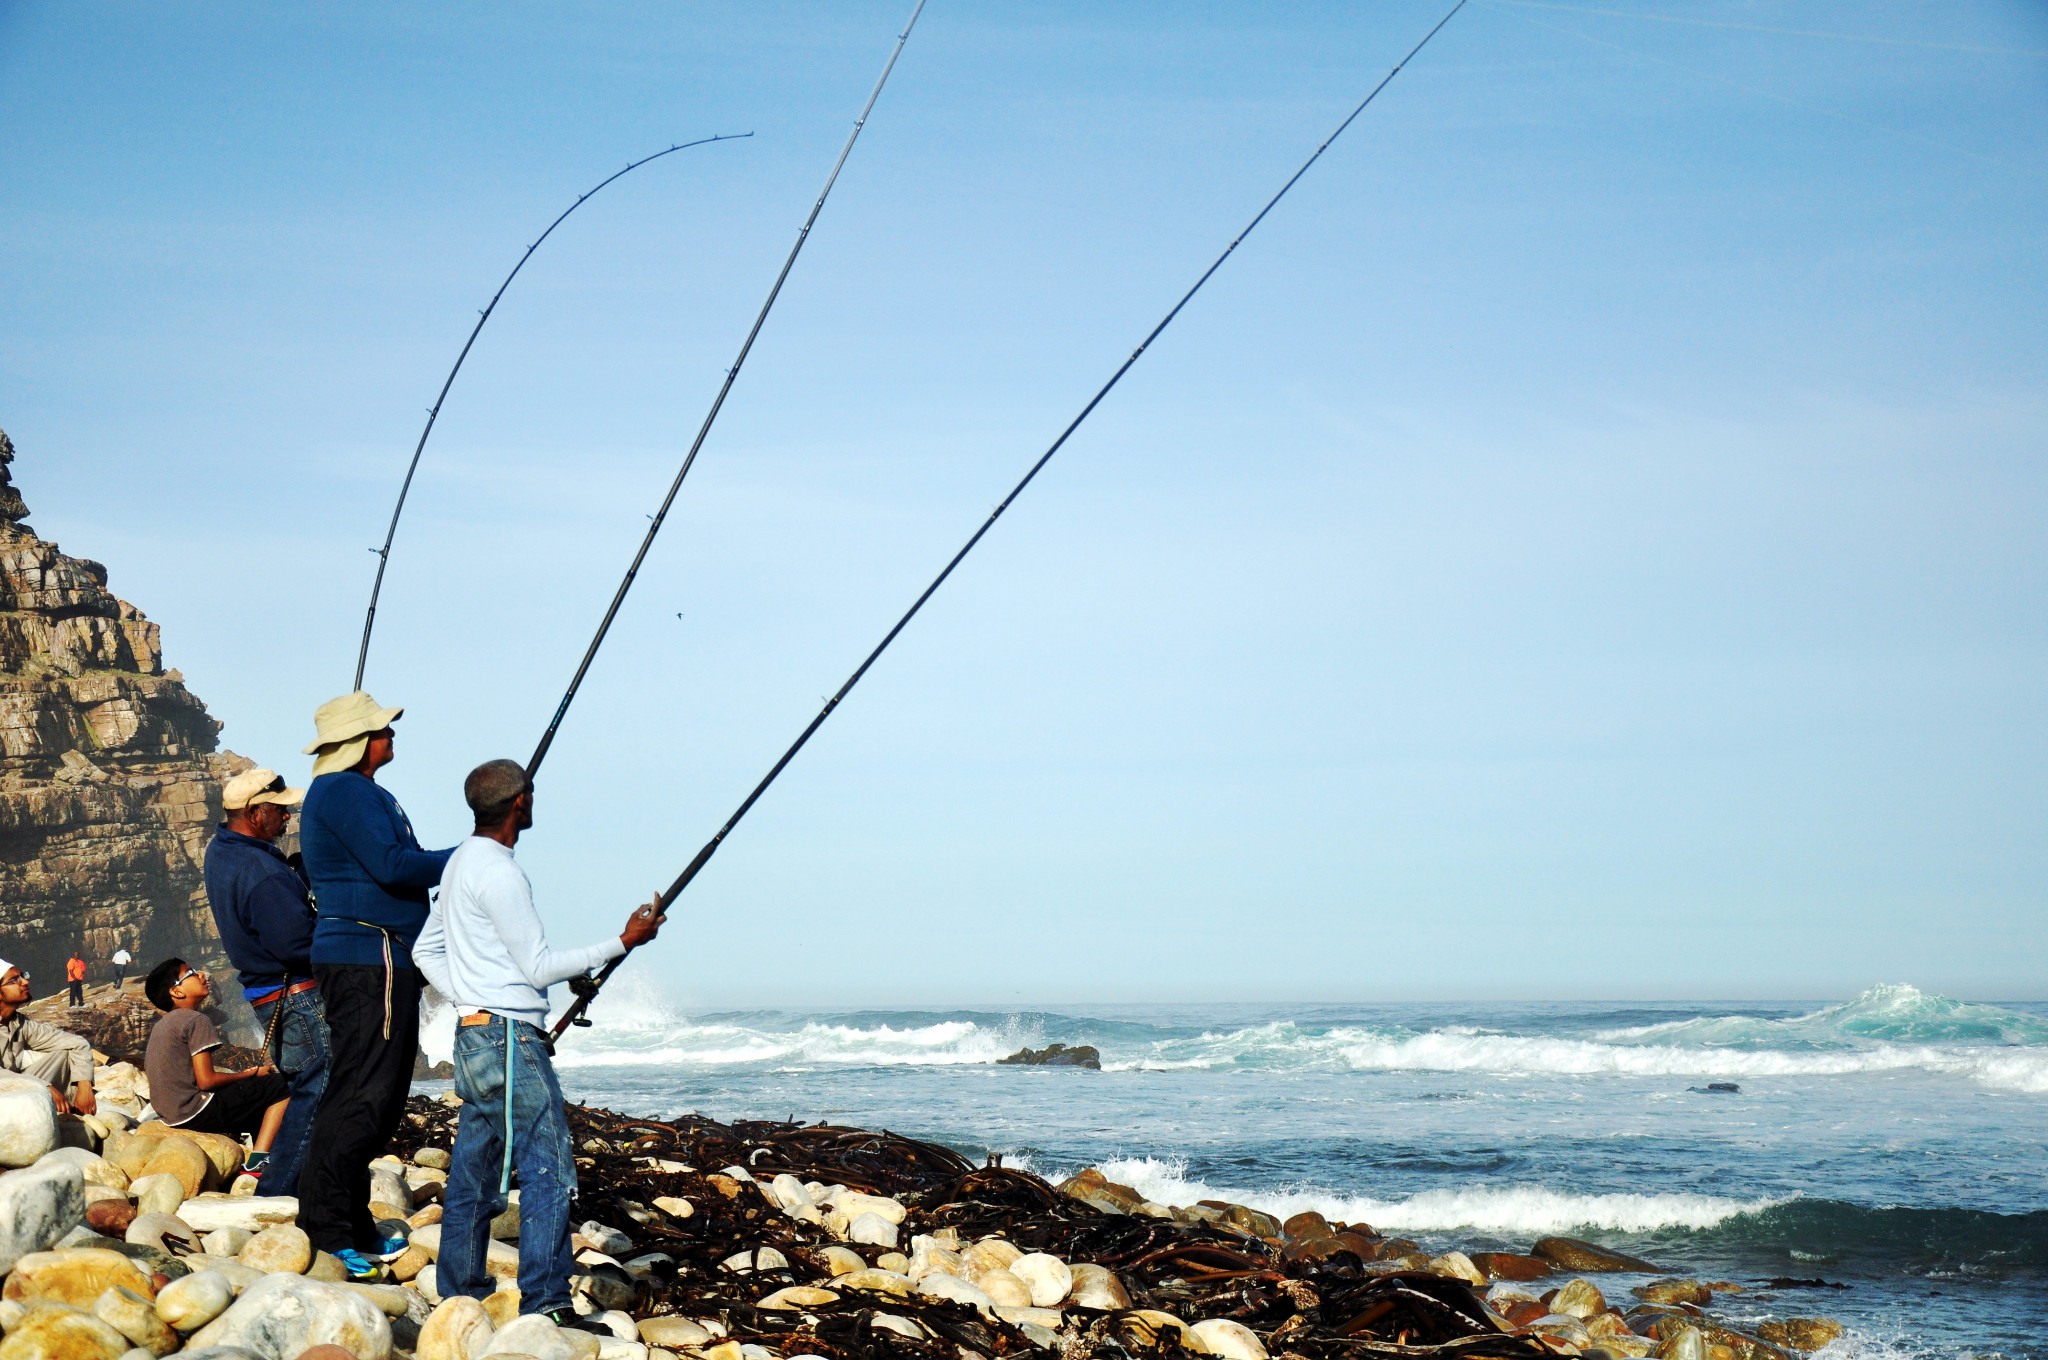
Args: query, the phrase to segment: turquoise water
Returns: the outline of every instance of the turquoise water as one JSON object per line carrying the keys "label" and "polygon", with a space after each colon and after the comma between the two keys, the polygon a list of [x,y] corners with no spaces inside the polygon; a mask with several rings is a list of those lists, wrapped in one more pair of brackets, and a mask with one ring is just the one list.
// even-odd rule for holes
{"label": "turquoise water", "polygon": [[[596,1027],[565,1043],[559,1066],[571,1097],[649,1114],[818,1119],[894,1129],[979,1154],[995,1150],[1052,1177],[1091,1163],[1166,1203],[1220,1196],[1284,1214],[1307,1206],[1442,1247],[1519,1248],[1550,1232],[1592,1237],[1686,1273],[1752,1282],[1787,1275],[1849,1286],[1738,1295],[1731,1317],[1824,1313],[1852,1325],[1828,1357],[2048,1356],[2048,1005],[1972,1005],[1892,985],[1839,1004],[1098,1007],[1037,1010],[673,1013],[649,995],[607,994]],[[1098,1046],[1105,1071],[992,1066],[994,1058],[1054,1040]]]}

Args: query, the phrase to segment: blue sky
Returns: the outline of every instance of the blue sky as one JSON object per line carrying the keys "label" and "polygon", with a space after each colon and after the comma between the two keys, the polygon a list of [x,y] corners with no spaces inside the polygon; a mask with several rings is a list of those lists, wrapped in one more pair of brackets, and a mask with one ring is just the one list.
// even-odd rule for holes
{"label": "blue sky", "polygon": [[[733,836],[640,967],[686,1004],[1844,995],[1887,979],[1974,997],[2043,997],[2047,826],[2048,12],[2035,5],[1471,2],[1269,219],[1058,458]],[[480,759],[529,752],[909,8],[908,4],[0,6],[0,414],[38,530],[107,565],[241,752],[299,776],[314,705],[347,687],[377,543],[427,404],[496,282],[560,208],[618,166],[681,139],[753,131],[637,170],[569,220],[515,283],[448,400],[395,549],[367,687],[409,710],[388,780],[432,844],[466,832],[458,781]],[[539,828],[519,847],[554,933],[587,939],[676,873],[981,517],[1288,172],[1441,13],[1442,6],[931,3],[542,776]]]}

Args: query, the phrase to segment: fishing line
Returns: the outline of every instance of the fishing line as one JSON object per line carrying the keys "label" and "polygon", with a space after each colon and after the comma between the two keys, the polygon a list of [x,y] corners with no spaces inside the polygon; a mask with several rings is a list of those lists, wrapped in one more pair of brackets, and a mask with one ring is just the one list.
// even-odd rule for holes
{"label": "fishing line", "polygon": [[526,768],[529,781],[536,776],[579,689],[671,507],[786,281],[831,191],[883,89],[927,1],[918,0],[801,229],[719,389],[665,497],[614,596]]}
{"label": "fishing line", "polygon": [[672,146],[629,164],[581,195],[551,223],[529,247],[496,291],[466,340],[432,406],[405,475],[382,547],[374,550],[380,558],[365,618],[353,688],[361,691],[381,587],[398,524],[425,445],[433,429],[444,401],[470,350],[510,284],[538,248],[565,219],[606,186],[639,167],[682,150],[719,141],[750,138],[753,132],[742,134],[722,134]]}
{"label": "fishing line", "polygon": [[[665,912],[711,859],[720,845],[832,713],[986,533],[1239,246],[1347,128],[1467,2],[1458,1],[1363,98],[1286,181],[1188,289],[1050,445],[834,694],[715,834],[697,853],[675,881],[642,912]],[[569,979],[576,998],[550,1030],[550,1045],[572,1026],[591,1024],[583,1013],[625,956],[610,960],[599,973]]]}

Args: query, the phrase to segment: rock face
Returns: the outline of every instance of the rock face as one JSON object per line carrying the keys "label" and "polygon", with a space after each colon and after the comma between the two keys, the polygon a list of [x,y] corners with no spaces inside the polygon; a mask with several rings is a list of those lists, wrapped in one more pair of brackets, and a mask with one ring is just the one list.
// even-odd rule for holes
{"label": "rock face", "polygon": [[[200,862],[219,809],[220,783],[252,762],[216,749],[219,726],[175,672],[163,668],[158,626],[109,591],[107,571],[98,563],[66,555],[24,523],[27,509],[11,480],[13,444],[0,432],[0,954],[34,973],[46,992],[60,991],[64,960],[74,948],[83,950],[94,984],[110,981],[108,959],[123,945],[132,952],[131,980],[169,953],[208,967],[225,967],[203,891]],[[236,988],[216,987],[218,996],[236,996]]]}
{"label": "rock face", "polygon": [[1098,1071],[1101,1067],[1099,1051],[1092,1045],[1069,1046],[1056,1042],[1042,1049],[1025,1048],[996,1062],[1000,1065],[1028,1065],[1084,1068]]}

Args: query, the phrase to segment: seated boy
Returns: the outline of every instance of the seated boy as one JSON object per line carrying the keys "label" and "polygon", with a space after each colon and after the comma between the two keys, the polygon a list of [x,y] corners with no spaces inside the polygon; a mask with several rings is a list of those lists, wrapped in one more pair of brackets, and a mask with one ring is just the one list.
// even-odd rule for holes
{"label": "seated boy", "polygon": [[257,1171],[266,1160],[288,1104],[288,1086],[267,1061],[255,1068],[239,1071],[216,1071],[211,1052],[223,1042],[212,1020],[199,1010],[211,991],[207,975],[175,958],[154,968],[145,981],[145,996],[166,1015],[154,1025],[148,1042],[145,1063],[152,1105],[160,1118],[171,1126],[237,1137],[253,1134],[248,1169]]}

